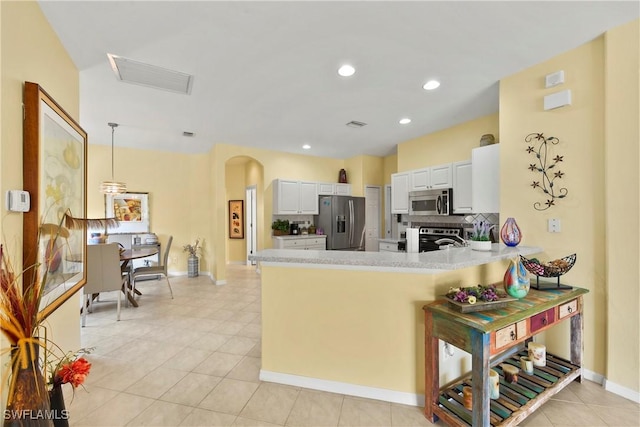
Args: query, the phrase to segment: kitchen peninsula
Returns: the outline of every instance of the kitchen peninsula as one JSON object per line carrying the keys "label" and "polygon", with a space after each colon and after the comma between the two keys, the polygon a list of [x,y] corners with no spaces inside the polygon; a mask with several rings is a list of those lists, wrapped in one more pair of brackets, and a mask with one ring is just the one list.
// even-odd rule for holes
{"label": "kitchen peninsula", "polygon": [[[542,252],[540,247],[507,247],[501,244],[494,244],[491,252],[474,251],[469,248],[458,248],[422,253],[407,253],[294,250],[270,249],[259,252],[249,258],[260,263],[262,287],[262,363],[260,376],[262,380],[412,405],[424,405],[424,305],[434,301],[451,287],[501,282],[509,259],[520,254],[525,256]],[[455,355],[442,363],[440,371],[440,384],[446,384],[470,369],[470,358],[459,349]]]}

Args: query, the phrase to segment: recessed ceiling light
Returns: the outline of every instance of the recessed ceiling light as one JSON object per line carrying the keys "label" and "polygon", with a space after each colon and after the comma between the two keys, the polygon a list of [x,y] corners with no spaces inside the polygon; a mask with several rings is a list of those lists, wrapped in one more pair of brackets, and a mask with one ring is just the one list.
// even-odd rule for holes
{"label": "recessed ceiling light", "polygon": [[399,123],[402,124],[407,124],[411,122],[411,119],[407,118],[403,118],[399,120]]}
{"label": "recessed ceiling light", "polygon": [[308,144],[305,144],[301,147],[305,150],[308,150],[312,147]]}
{"label": "recessed ceiling light", "polygon": [[338,70],[338,74],[341,76],[346,77],[352,76],[355,72],[355,68],[350,65],[346,64],[341,66]]}
{"label": "recessed ceiling light", "polygon": [[435,80],[431,80],[429,81],[423,85],[423,89],[428,90],[432,90],[437,88],[440,86],[440,82],[439,82]]}

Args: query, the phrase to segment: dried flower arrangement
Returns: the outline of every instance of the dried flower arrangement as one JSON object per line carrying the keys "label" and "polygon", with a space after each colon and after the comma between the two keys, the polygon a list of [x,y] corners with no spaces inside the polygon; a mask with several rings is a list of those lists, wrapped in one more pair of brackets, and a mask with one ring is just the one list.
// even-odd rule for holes
{"label": "dried flower arrangement", "polygon": [[184,252],[188,252],[190,257],[195,257],[197,256],[199,251],[201,251],[202,247],[201,246],[201,239],[197,238],[194,245],[188,244],[183,246],[183,250]]}

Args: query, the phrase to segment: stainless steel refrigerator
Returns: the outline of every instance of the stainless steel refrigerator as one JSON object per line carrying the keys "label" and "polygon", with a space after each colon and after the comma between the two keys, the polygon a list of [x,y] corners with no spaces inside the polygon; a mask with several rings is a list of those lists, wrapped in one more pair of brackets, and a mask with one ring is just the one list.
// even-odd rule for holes
{"label": "stainless steel refrigerator", "polygon": [[364,250],[365,205],[365,197],[337,196],[319,196],[319,215],[314,215],[314,224],[317,228],[321,228],[327,236],[327,250]]}

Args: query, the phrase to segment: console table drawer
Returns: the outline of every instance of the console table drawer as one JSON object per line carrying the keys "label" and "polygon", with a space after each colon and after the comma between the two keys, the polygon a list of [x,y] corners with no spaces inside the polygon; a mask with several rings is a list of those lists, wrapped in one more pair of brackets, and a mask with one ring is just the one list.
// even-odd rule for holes
{"label": "console table drawer", "polygon": [[551,308],[541,313],[535,315],[530,318],[530,326],[531,334],[555,322],[555,308]]}
{"label": "console table drawer", "polygon": [[495,348],[499,349],[508,345],[512,343],[517,340],[516,324],[512,324],[495,332]]}
{"label": "console table drawer", "polygon": [[577,312],[578,310],[578,303],[577,299],[575,299],[565,304],[559,306],[559,309],[558,318],[561,319],[565,317],[569,316]]}

